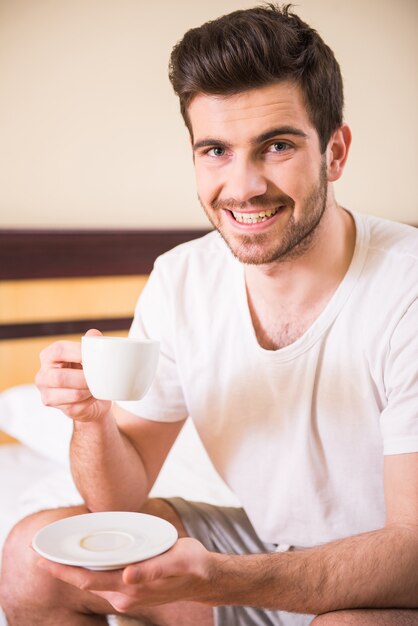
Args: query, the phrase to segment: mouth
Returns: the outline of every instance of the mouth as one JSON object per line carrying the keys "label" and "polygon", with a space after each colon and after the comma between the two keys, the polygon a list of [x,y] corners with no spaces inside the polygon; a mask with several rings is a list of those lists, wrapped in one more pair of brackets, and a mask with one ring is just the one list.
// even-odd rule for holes
{"label": "mouth", "polygon": [[251,212],[245,212],[229,211],[235,220],[236,221],[242,224],[256,224],[265,222],[269,220],[277,214],[281,207],[278,207],[273,209],[263,211]]}

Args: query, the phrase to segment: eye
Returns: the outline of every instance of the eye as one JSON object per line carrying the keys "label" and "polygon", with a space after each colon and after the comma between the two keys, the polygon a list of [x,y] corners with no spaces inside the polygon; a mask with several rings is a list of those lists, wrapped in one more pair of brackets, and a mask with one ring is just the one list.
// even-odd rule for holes
{"label": "eye", "polygon": [[285,141],[276,141],[268,147],[268,152],[279,153],[283,152],[290,148],[291,147],[289,143]]}
{"label": "eye", "polygon": [[224,148],[221,146],[215,146],[211,148],[205,152],[210,156],[217,157],[221,157],[225,155],[225,148]]}

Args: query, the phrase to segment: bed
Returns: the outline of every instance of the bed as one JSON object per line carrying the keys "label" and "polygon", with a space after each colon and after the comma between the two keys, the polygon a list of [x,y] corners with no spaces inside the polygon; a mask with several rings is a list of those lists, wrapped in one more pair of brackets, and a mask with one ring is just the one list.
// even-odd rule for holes
{"label": "bed", "polygon": [[[0,546],[4,541],[10,528],[25,515],[42,509],[79,503],[81,499],[71,478],[68,456],[72,422],[57,410],[43,406],[33,380],[38,367],[39,351],[57,338],[79,338],[88,328],[97,327],[106,334],[123,335],[128,332],[136,300],[158,255],[176,245],[205,234],[198,230],[145,231],[119,230],[60,231],[50,230],[2,230],[0,234],[0,470]],[[234,496],[213,469],[191,423],[186,423],[153,489],[153,495],[178,495],[188,498],[229,505],[238,505]],[[6,622],[0,608],[0,626],[4,626]]]}

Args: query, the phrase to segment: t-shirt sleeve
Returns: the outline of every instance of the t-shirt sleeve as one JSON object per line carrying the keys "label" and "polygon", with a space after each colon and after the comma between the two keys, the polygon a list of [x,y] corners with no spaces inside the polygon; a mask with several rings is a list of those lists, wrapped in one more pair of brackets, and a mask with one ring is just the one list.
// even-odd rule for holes
{"label": "t-shirt sleeve", "polygon": [[134,318],[129,333],[130,337],[151,339],[160,341],[160,354],[155,378],[147,394],[139,401],[117,402],[121,407],[134,414],[147,419],[166,422],[180,421],[186,418],[188,414],[177,369],[175,349],[175,305],[172,298],[174,292],[172,282],[157,260],[153,269],[136,305]]}
{"label": "t-shirt sleeve", "polygon": [[387,398],[387,405],[381,414],[381,428],[384,445],[384,454],[388,455],[404,453],[418,452],[418,301],[415,300],[400,320],[392,334],[389,352],[385,370],[385,383]]}

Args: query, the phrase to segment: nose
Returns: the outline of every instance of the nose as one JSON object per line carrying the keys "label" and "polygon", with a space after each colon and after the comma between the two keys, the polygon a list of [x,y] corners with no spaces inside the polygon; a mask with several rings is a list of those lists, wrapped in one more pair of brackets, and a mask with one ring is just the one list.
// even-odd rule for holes
{"label": "nose", "polygon": [[223,196],[233,199],[237,202],[244,203],[255,197],[265,194],[267,190],[267,181],[263,172],[262,164],[255,161],[247,157],[240,157],[237,154],[227,169],[223,189]]}

